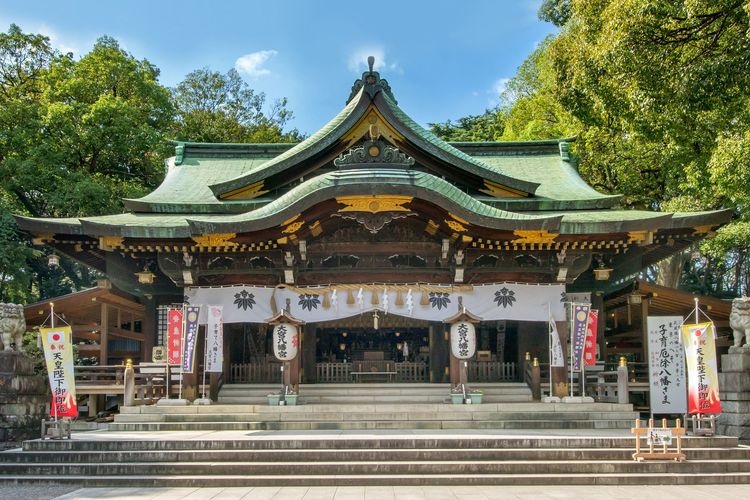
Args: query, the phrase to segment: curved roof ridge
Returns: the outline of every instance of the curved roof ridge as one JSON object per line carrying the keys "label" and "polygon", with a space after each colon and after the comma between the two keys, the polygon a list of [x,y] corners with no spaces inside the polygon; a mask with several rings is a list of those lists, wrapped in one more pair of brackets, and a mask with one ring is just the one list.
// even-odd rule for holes
{"label": "curved roof ridge", "polygon": [[416,143],[422,145],[428,151],[444,161],[451,163],[457,163],[471,173],[490,180],[533,195],[540,184],[508,176],[491,168],[486,164],[476,158],[469,155],[440,138],[432,132],[418,124],[406,113],[397,104],[388,94],[381,93],[376,96],[375,101],[382,99],[397,125],[399,121],[402,127],[397,127],[398,131]]}
{"label": "curved roof ridge", "polygon": [[[188,222],[196,230],[206,232],[221,232],[221,226],[226,225],[223,229],[233,228],[235,232],[254,230],[275,225],[323,200],[334,199],[338,196],[366,195],[406,195],[416,197],[437,205],[475,224],[496,229],[512,230],[521,229],[541,229],[556,230],[562,218],[560,215],[528,215],[498,209],[477,200],[448,182],[427,172],[396,169],[381,169],[377,170],[347,170],[333,171],[307,180],[268,204],[255,210],[226,217],[220,224],[213,218],[189,218]],[[373,183],[373,177],[379,181]]]}
{"label": "curved roof ridge", "polygon": [[[224,182],[209,186],[212,192],[218,197],[226,193],[263,179],[283,169],[292,161],[301,161],[316,152],[310,147],[320,143],[332,143],[339,138],[331,133],[351,122],[356,122],[364,112],[368,103],[363,99],[364,90],[360,89],[357,98],[353,99],[333,118],[321,128],[313,134],[283,153],[267,161],[252,173],[242,175]],[[254,176],[255,172],[264,174]]]}

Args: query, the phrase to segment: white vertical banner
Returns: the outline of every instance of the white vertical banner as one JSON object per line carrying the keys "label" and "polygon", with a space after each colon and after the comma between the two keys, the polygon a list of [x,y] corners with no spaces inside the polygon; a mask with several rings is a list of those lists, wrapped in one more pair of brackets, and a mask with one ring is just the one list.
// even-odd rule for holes
{"label": "white vertical banner", "polygon": [[679,414],[687,412],[687,393],[684,350],[680,342],[680,326],[684,320],[681,316],[649,316],[647,321],[649,362],[650,403],[652,414]]}
{"label": "white vertical banner", "polygon": [[206,354],[206,372],[223,372],[223,319],[222,317],[223,307],[219,305],[212,305],[207,307],[207,326],[206,333],[207,337]]}
{"label": "white vertical banner", "polygon": [[550,319],[549,323],[550,359],[550,367],[564,367],[564,356],[558,331],[554,319]]}

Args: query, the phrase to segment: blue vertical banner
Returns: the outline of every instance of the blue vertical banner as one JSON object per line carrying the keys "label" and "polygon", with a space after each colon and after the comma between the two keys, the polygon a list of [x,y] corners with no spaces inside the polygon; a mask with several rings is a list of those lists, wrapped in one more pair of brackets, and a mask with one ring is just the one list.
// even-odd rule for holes
{"label": "blue vertical banner", "polygon": [[590,307],[588,304],[574,304],[572,306],[573,310],[572,333],[572,346],[573,352],[572,371],[580,371],[581,367],[585,344]]}
{"label": "blue vertical banner", "polygon": [[185,311],[184,320],[185,324],[183,345],[182,368],[182,373],[191,373],[194,368],[195,349],[197,341],[199,324],[198,320],[200,312],[200,306],[186,306]]}

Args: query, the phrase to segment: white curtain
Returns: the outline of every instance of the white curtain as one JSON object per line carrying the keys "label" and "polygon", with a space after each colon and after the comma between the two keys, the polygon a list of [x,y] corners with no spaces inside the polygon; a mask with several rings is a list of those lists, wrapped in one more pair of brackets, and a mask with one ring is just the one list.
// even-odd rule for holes
{"label": "white curtain", "polygon": [[[549,321],[548,305],[554,319],[560,321],[565,319],[564,303],[565,289],[563,284],[531,284],[504,283],[500,284],[470,286],[406,285],[377,285],[373,284],[314,287],[282,287],[274,288],[238,285],[227,287],[190,287],[185,289],[185,301],[192,305],[223,305],[223,319],[225,323],[247,322],[254,323],[264,323],[289,303],[291,316],[306,322],[319,322],[345,318],[378,310],[384,313],[410,317],[421,320],[434,321],[443,321],[459,312],[459,297],[466,310],[485,321],[500,320]],[[205,306],[200,314],[205,324]]]}

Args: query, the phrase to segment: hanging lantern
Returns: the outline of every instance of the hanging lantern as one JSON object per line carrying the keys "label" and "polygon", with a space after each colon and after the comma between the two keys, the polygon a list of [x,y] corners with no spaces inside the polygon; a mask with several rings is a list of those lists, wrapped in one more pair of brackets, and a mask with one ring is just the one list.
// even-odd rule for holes
{"label": "hanging lantern", "polygon": [[282,361],[291,361],[297,356],[299,341],[299,335],[297,326],[293,324],[284,322],[276,325],[273,331],[273,344],[274,354],[276,358]]}
{"label": "hanging lantern", "polygon": [[459,321],[451,325],[450,333],[451,347],[451,351],[454,357],[458,359],[468,359],[473,357],[476,351],[476,334],[474,324],[468,321]]}
{"label": "hanging lantern", "polygon": [[476,337],[475,324],[480,322],[481,318],[473,314],[466,309],[463,304],[463,297],[458,296],[458,313],[444,320],[444,323],[450,324],[450,334],[451,352],[453,356],[458,359],[468,359],[473,357],[476,352]]}

